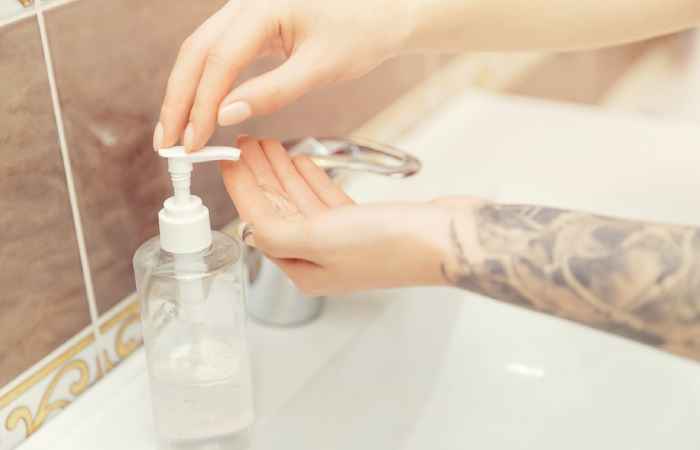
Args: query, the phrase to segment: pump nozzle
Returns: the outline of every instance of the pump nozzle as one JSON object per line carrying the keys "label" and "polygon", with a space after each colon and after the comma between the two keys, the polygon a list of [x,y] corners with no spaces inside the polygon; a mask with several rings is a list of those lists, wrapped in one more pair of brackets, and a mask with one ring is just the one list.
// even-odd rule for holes
{"label": "pump nozzle", "polygon": [[197,152],[187,153],[182,146],[159,149],[159,155],[168,160],[168,169],[173,187],[173,197],[166,199],[164,206],[159,213],[160,240],[162,249],[177,254],[198,252],[209,246],[211,242],[211,229],[208,209],[202,203],[200,198],[190,194],[190,181],[194,163],[221,160],[237,161],[240,156],[240,150],[232,147],[206,147]]}

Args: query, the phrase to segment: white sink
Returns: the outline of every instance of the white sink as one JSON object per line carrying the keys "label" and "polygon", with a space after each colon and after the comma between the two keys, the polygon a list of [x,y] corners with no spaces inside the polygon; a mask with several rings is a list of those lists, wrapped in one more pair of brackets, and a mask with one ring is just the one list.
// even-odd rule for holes
{"label": "white sink", "polygon": [[[251,326],[259,419],[254,449],[459,449],[466,448],[554,450],[604,448],[697,450],[700,446],[700,364],[672,356],[627,340],[453,289],[420,288],[367,293],[329,301],[325,312],[315,324],[291,331]],[[349,187],[356,199],[424,199],[449,194],[472,194],[507,201],[533,202],[632,217],[700,224],[699,128],[544,103],[467,92],[398,144],[419,155],[426,165],[422,174],[405,182],[366,176]],[[140,352],[24,445],[22,449],[153,449],[143,356]]]}
{"label": "white sink", "polygon": [[700,368],[692,363],[572,324],[449,290],[419,289],[404,292],[376,321],[336,354],[260,431],[255,449],[451,449],[474,448],[503,449],[587,449],[598,448],[651,449],[700,449],[697,424],[700,419]]}

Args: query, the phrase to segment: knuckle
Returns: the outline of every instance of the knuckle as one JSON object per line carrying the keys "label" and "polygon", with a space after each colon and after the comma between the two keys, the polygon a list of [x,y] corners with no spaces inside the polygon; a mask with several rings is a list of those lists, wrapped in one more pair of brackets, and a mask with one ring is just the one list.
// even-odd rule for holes
{"label": "knuckle", "polygon": [[277,111],[283,108],[286,104],[283,90],[281,86],[271,86],[266,99],[265,100],[265,113],[271,113]]}
{"label": "knuckle", "polygon": [[217,45],[207,54],[206,61],[206,65],[213,68],[217,70],[223,70],[228,69],[229,64],[228,57],[228,52],[223,46]]}
{"label": "knuckle", "polygon": [[195,34],[192,34],[185,39],[180,46],[179,51],[179,56],[186,56],[196,52],[198,41]]}
{"label": "knuckle", "polygon": [[187,108],[187,104],[183,101],[179,100],[174,100],[167,97],[166,98],[160,110],[160,116],[164,118],[172,117],[182,113]]}

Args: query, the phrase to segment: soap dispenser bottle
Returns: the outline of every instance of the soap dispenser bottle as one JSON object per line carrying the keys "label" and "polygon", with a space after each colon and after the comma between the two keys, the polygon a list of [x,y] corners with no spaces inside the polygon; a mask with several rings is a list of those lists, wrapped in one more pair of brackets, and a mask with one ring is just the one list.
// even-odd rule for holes
{"label": "soap dispenser bottle", "polygon": [[235,240],[222,233],[211,230],[209,212],[199,197],[190,194],[190,178],[194,163],[217,160],[238,160],[240,153],[238,149],[227,147],[209,147],[188,155],[181,146],[159,150],[160,157],[167,158],[173,189],[173,196],[167,199],[159,215],[160,234],[144,243],[136,252],[133,261],[138,295],[140,299],[143,330],[150,382],[154,418],[161,450],[216,450],[245,448],[248,444],[250,429],[254,418],[249,358],[244,331],[246,290],[242,246]]}

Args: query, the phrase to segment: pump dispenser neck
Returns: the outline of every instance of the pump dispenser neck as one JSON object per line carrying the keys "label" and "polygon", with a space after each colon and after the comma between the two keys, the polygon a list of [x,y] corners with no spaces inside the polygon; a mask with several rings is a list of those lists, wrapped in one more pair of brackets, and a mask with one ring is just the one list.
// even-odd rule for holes
{"label": "pump dispenser neck", "polygon": [[232,147],[206,147],[194,153],[186,153],[183,146],[159,149],[159,155],[168,160],[168,168],[173,188],[173,196],[165,200],[163,208],[159,213],[159,222],[161,247],[166,251],[177,254],[193,253],[206,249],[211,243],[211,227],[208,209],[203,204],[200,198],[190,194],[191,176],[194,163],[221,160],[237,161],[240,156],[240,150]]}

